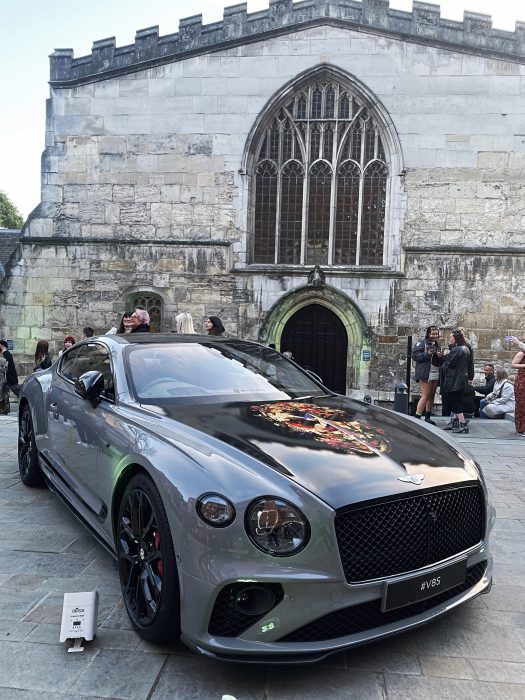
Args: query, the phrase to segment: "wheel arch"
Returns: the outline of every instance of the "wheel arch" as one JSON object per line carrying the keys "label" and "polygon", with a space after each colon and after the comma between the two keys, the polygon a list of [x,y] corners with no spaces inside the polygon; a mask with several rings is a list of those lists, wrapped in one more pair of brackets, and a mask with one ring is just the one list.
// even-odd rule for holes
{"label": "wheel arch", "polygon": [[123,495],[127,485],[135,475],[143,473],[151,479],[151,476],[148,471],[144,466],[134,462],[126,466],[120,473],[114,488],[111,509],[111,524],[115,546],[117,548],[117,527],[118,513]]}

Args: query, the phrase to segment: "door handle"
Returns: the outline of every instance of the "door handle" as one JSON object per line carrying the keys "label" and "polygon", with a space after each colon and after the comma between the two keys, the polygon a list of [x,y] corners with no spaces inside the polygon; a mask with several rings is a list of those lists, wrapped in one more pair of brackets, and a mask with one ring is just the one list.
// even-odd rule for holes
{"label": "door handle", "polygon": [[50,408],[52,409],[52,413],[53,417],[55,420],[59,420],[59,416],[58,403],[55,402],[50,404]]}

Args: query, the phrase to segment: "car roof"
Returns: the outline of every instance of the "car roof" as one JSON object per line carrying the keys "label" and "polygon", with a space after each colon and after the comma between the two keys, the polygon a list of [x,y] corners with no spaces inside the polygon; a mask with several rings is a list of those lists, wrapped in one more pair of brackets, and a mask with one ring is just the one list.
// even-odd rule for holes
{"label": "car roof", "polygon": [[[138,344],[142,345],[153,344],[193,343],[212,342],[226,342],[230,340],[239,340],[238,338],[228,337],[214,336],[206,334],[189,334],[167,333],[155,333],[148,332],[144,333],[114,334],[83,339],[88,341],[103,340],[112,340],[122,344],[131,345]],[[253,341],[242,341],[245,342],[255,342]]]}

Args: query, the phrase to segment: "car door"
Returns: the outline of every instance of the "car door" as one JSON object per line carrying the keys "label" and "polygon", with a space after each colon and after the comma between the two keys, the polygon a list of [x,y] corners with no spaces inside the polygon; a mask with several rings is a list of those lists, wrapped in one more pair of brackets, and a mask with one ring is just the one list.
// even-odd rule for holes
{"label": "car door", "polygon": [[[108,350],[102,343],[88,342],[72,349],[63,355],[58,365],[53,386],[49,395],[48,412],[48,428],[54,467],[62,481],[75,497],[98,518],[105,516],[105,505],[98,494],[97,471],[98,454],[101,446],[104,442],[105,420],[104,401],[112,401],[114,396],[112,371]],[[105,383],[103,398],[100,405],[96,407],[75,392],[75,383],[84,373],[92,370],[99,371],[104,375]]]}

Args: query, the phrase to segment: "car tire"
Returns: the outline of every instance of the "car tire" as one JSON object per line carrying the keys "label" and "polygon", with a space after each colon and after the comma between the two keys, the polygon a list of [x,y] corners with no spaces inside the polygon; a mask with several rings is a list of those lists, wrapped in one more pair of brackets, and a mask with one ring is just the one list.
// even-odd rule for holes
{"label": "car tire", "polygon": [[40,486],[44,484],[44,475],[41,469],[37,452],[32,418],[30,407],[26,404],[21,412],[19,423],[18,446],[18,462],[21,481],[28,486]]}
{"label": "car tire", "polygon": [[173,641],[180,637],[180,602],[179,583],[174,548],[166,512],[157,488],[149,477],[139,473],[131,479],[125,490],[120,504],[116,529],[118,565],[122,593],[127,612],[135,628],[144,639],[154,642]]}

